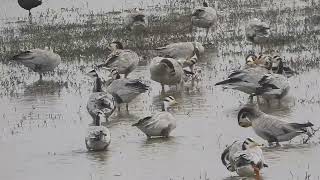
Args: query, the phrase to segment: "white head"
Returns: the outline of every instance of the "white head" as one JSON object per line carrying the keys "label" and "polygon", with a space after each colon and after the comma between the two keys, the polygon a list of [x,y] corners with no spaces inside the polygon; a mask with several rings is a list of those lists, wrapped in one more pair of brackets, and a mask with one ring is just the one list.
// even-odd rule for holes
{"label": "white head", "polygon": [[123,49],[123,46],[121,42],[117,41],[113,41],[109,46],[109,49],[112,51],[114,51],[118,49]]}
{"label": "white head", "polygon": [[245,61],[247,66],[248,65],[254,65],[255,63],[255,61],[257,58],[255,54],[250,54],[246,57]]}
{"label": "white head", "polygon": [[177,103],[174,97],[173,96],[169,96],[165,98],[163,102],[163,108],[162,109],[163,111],[167,111],[169,107],[173,106],[173,105],[177,104]]}
{"label": "white head", "polygon": [[243,143],[242,146],[242,150],[245,150],[256,147],[260,147],[261,145],[256,142],[251,138],[247,138]]}
{"label": "white head", "polygon": [[121,77],[117,69],[116,70],[115,68],[110,71],[111,72],[109,76],[110,77],[114,80],[116,79],[120,79]]}

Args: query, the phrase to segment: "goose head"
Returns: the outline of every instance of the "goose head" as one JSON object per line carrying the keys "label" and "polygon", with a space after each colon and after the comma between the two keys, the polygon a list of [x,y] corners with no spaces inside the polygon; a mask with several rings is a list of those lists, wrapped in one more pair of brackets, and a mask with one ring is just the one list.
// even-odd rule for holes
{"label": "goose head", "polygon": [[238,114],[238,122],[239,126],[243,127],[247,128],[245,127],[250,127],[252,125],[252,121],[256,118],[260,116],[261,112],[260,112],[254,107],[245,107],[241,109]]}
{"label": "goose head", "polygon": [[117,41],[113,41],[109,46],[108,48],[113,52],[114,51],[118,50],[119,49],[123,49],[123,44],[121,42]]}
{"label": "goose head", "polygon": [[247,139],[243,142],[242,146],[242,150],[246,150],[251,148],[260,147],[261,145],[253,140],[253,139],[249,137],[250,138],[245,138]]}
{"label": "goose head", "polygon": [[245,61],[246,65],[252,66],[255,65],[255,61],[257,58],[257,56],[256,55],[252,53],[252,54],[247,55],[247,58],[246,56]]}
{"label": "goose head", "polygon": [[203,45],[202,44],[198,42],[194,42],[194,52],[197,57],[199,57],[203,54],[205,50]]}
{"label": "goose head", "polygon": [[110,79],[117,80],[115,79],[120,79],[121,77],[118,70],[114,68],[114,69],[111,70],[110,72],[111,72],[109,76],[110,77],[112,78]]}
{"label": "goose head", "polygon": [[97,72],[94,68],[93,70],[89,71],[86,75],[87,75],[92,78],[95,79],[95,83],[93,88],[93,92],[102,92],[102,81]]}
{"label": "goose head", "polygon": [[203,2],[203,7],[209,7],[209,6],[208,2],[204,1]]}
{"label": "goose head", "polygon": [[281,74],[283,73],[283,61],[281,57],[277,55],[273,57],[272,60],[272,70],[274,73]]}
{"label": "goose head", "polygon": [[167,111],[168,109],[169,108],[174,105],[178,103],[177,102],[173,96],[170,96],[166,97],[163,101],[162,107],[162,111]]}

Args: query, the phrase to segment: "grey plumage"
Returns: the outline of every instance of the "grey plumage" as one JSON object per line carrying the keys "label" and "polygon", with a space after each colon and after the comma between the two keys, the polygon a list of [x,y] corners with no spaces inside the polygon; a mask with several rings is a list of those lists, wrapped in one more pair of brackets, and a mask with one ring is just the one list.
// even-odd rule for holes
{"label": "grey plumage", "polygon": [[170,106],[176,104],[176,103],[175,99],[171,96],[167,97],[166,97],[162,105],[162,111],[156,113],[150,116],[145,117],[141,119],[136,123],[131,126],[135,126],[138,128],[147,135],[148,138],[155,137],[169,137],[170,134],[172,130],[176,128],[176,121],[172,114],[168,112],[167,111]]}
{"label": "grey plumage", "polygon": [[310,122],[306,123],[289,123],[285,121],[284,121],[278,117],[266,114],[259,110],[258,108],[254,107],[244,107],[239,111],[238,116],[238,122],[240,126],[240,122],[244,120],[245,121],[249,120],[251,121],[251,125],[256,134],[270,143],[275,142],[278,144],[279,142],[288,141],[297,136],[302,134],[307,133],[307,131],[306,127],[310,127],[314,125]]}
{"label": "grey plumage", "polygon": [[252,19],[254,20],[249,21],[245,29],[245,33],[247,40],[253,43],[258,44],[261,46],[261,52],[262,50],[263,44],[266,43],[270,35],[270,31],[269,30],[270,28],[268,24],[256,18]]}
{"label": "grey plumage", "polygon": [[228,79],[217,83],[214,85],[224,85],[226,88],[235,89],[250,95],[256,93],[257,88],[261,87],[260,86],[259,82],[263,76],[269,72],[266,68],[262,67],[250,67],[252,68],[248,68],[241,70],[235,71],[228,76]]}
{"label": "grey plumage", "polygon": [[33,49],[31,50],[26,51],[19,53],[21,54],[15,55],[12,59],[12,60],[18,63],[20,63],[29,68],[35,72],[38,72],[40,75],[40,79],[42,79],[42,74],[46,72],[52,71],[59,65],[61,61],[61,57],[57,54],[55,53],[51,50],[43,49],[45,50],[39,49]]}
{"label": "grey plumage", "polygon": [[100,115],[103,113],[101,112],[97,112],[97,116],[93,125],[88,127],[87,132],[85,139],[86,148],[90,151],[101,151],[106,150],[106,149],[109,145],[111,141],[111,136],[110,132],[106,127],[102,126],[100,120]]}
{"label": "grey plumage", "polygon": [[267,74],[263,76],[259,82],[258,82],[260,86],[258,87],[256,91],[256,95],[260,95],[265,98],[270,99],[280,99],[287,95],[289,91],[290,87],[289,81],[288,81],[287,77],[284,76],[280,74]]}
{"label": "grey plumage", "polygon": [[124,74],[126,78],[135,68],[136,68],[139,62],[139,58],[138,54],[131,50],[127,49],[123,49],[123,45],[119,42],[114,42],[109,46],[113,46],[116,48],[112,49],[112,50],[111,54],[107,57],[107,59],[104,64],[99,65],[98,67],[106,67],[112,69],[118,69],[116,70],[120,73],[118,74]]}
{"label": "grey plumage", "polygon": [[182,77],[183,79],[184,72],[181,65],[177,62],[177,60],[170,58],[156,57],[151,60],[150,68],[151,78],[151,79],[157,82],[158,82],[162,85],[162,89],[164,89],[164,85],[176,85],[182,82]]}
{"label": "grey plumage", "polygon": [[117,104],[118,108],[119,111],[120,109],[119,105],[123,103],[127,103],[127,111],[128,109],[128,103],[129,103],[135,98],[139,95],[145,92],[149,89],[149,86],[142,82],[141,80],[137,79],[120,79],[120,76],[117,76],[118,71],[114,70],[112,72],[114,75],[114,79],[111,80],[106,90],[108,92],[113,96]]}
{"label": "grey plumage", "polygon": [[191,21],[193,26],[202,28],[206,28],[206,35],[205,39],[207,38],[208,34],[210,28],[217,24],[217,13],[215,9],[211,7],[209,7],[207,2],[204,2],[202,7],[199,7],[194,10],[192,14]]}
{"label": "grey plumage", "polygon": [[94,120],[98,118],[99,113],[102,113],[107,120],[111,116],[115,109],[115,101],[112,95],[106,92],[103,92],[102,87],[102,82],[96,71],[97,70],[92,70],[86,74],[90,76],[95,80],[94,85],[93,92],[90,96],[87,102],[87,110],[88,112]]}
{"label": "grey plumage", "polygon": [[230,172],[236,172],[240,176],[259,176],[259,171],[264,167],[269,167],[265,163],[264,157],[261,149],[257,143],[252,139],[251,138],[247,138],[244,142],[236,141],[225,149],[222,154],[221,157],[222,162]]}
{"label": "grey plumage", "polygon": [[134,32],[135,33],[143,33],[145,31],[146,27],[146,22],[145,15],[137,8],[127,14],[125,18],[124,23],[125,28],[129,30]]}

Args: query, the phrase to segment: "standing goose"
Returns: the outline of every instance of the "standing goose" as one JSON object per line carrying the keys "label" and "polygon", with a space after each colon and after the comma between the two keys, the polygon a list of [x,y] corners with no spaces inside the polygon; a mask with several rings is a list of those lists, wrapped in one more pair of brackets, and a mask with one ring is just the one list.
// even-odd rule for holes
{"label": "standing goose", "polygon": [[306,128],[314,126],[311,122],[303,123],[290,123],[286,122],[275,116],[269,115],[264,113],[255,107],[244,107],[239,111],[238,116],[238,124],[242,127],[247,127],[251,126],[257,135],[266,140],[271,145],[274,141],[279,146],[279,142],[288,141],[299,135],[308,133]]}
{"label": "standing goose", "polygon": [[140,80],[138,79],[120,79],[120,77],[119,72],[115,69],[114,68],[111,72],[112,76],[111,81],[107,82],[109,83],[107,88],[106,91],[110,93],[114,98],[119,112],[120,110],[120,104],[125,103],[126,103],[126,109],[128,112],[128,103],[129,103],[135,98],[149,89],[149,87]]}
{"label": "standing goose", "polygon": [[170,132],[174,129],[176,128],[176,120],[171,113],[168,112],[168,108],[173,105],[177,103],[173,96],[169,96],[164,99],[162,106],[162,111],[150,116],[144,117],[146,118],[141,119],[136,123],[131,126],[135,126],[140,129],[143,133],[145,133],[148,138],[155,137],[169,137]]}
{"label": "standing goose", "polygon": [[42,50],[43,49],[34,49],[22,52],[20,54],[16,55],[11,59],[14,61],[20,63],[29,68],[35,72],[38,72],[40,76],[40,80],[42,80],[42,77],[43,73],[47,72],[52,71],[59,65],[61,61],[61,57],[57,54],[53,52],[54,51],[46,49]]}
{"label": "standing goose", "polygon": [[114,99],[112,95],[106,92],[103,92],[102,87],[102,82],[96,71],[97,70],[92,70],[86,74],[93,78],[94,78],[95,82],[94,85],[93,92],[90,96],[87,103],[87,110],[93,119],[97,119],[98,117],[98,113],[103,113],[107,121],[110,116],[111,116],[115,109],[115,104]]}
{"label": "standing goose", "polygon": [[221,157],[222,162],[230,172],[232,172],[236,171],[236,173],[240,176],[250,177],[251,176],[255,176],[260,179],[260,170],[264,167],[268,167],[268,166],[265,162],[263,154],[259,144],[255,142],[252,138],[248,138],[243,142],[235,141],[234,143],[226,148],[222,154]]}
{"label": "standing goose", "polygon": [[94,124],[93,126],[89,126],[87,130],[87,134],[85,138],[85,140],[86,148],[90,151],[101,151],[106,150],[106,149],[109,145],[111,141],[111,136],[110,132],[106,127],[101,125],[100,117],[103,113],[99,111],[97,111],[97,116],[95,120],[94,118]]}
{"label": "standing goose", "polygon": [[35,8],[36,7],[41,5],[42,4],[42,0],[18,0],[18,4],[24,9],[29,11],[29,16],[30,18],[32,14],[31,13],[31,9]]}
{"label": "standing goose", "polygon": [[270,29],[269,25],[266,23],[256,18],[255,18],[249,22],[245,28],[245,35],[248,41],[252,42],[252,43],[260,45],[260,51],[262,54],[263,47],[263,43],[264,45],[267,41],[270,35],[269,29]]}
{"label": "standing goose", "polygon": [[182,83],[182,79],[184,75],[184,72],[182,67],[176,60],[172,58],[156,57],[151,60],[150,68],[151,78],[151,79],[155,81],[160,83],[162,87],[162,91],[164,91],[164,85],[177,85],[180,83]]}
{"label": "standing goose", "polygon": [[191,71],[193,71],[194,64],[197,62],[197,58],[199,58],[204,52],[204,48],[201,43],[197,42],[180,42],[176,43],[173,43],[163,47],[156,48],[156,50],[159,56],[164,57],[169,57],[178,60],[180,64],[184,67],[190,67]]}
{"label": "standing goose", "polygon": [[125,24],[125,28],[136,33],[142,33],[146,29],[146,25],[145,16],[138,8],[135,8],[134,10],[127,14],[127,15],[124,22]]}
{"label": "standing goose", "polygon": [[205,28],[206,30],[206,34],[205,38],[206,40],[209,32],[209,30],[210,28],[217,24],[217,13],[215,9],[211,7],[210,8],[208,4],[205,0],[203,3],[203,7],[196,8],[193,12],[192,15],[191,19],[192,25],[196,27]]}
{"label": "standing goose", "polygon": [[217,83],[214,85],[224,85],[224,88],[231,89],[239,90],[240,91],[250,95],[251,100],[253,96],[257,94],[257,90],[260,86],[259,81],[263,78],[265,74],[269,73],[269,70],[264,67],[259,66],[257,67],[252,67],[241,70],[235,71],[231,74],[230,74],[226,80]]}
{"label": "standing goose", "polygon": [[110,47],[111,53],[108,57],[104,64],[98,65],[98,67],[106,67],[112,69],[118,69],[116,70],[120,73],[118,74],[124,74],[125,78],[127,78],[128,74],[132,72],[137,66],[139,62],[139,56],[133,51],[127,49],[123,49],[123,46],[121,42],[115,41],[110,44]]}

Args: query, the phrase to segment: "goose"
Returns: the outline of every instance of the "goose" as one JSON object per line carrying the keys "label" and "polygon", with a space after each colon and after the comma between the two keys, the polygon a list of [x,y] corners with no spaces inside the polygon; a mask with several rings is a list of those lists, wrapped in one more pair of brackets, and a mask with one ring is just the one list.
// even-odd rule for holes
{"label": "goose", "polygon": [[110,132],[106,127],[101,125],[100,116],[104,113],[100,111],[97,111],[97,116],[95,120],[94,118],[94,124],[93,126],[89,126],[87,130],[87,134],[85,138],[85,140],[86,148],[90,151],[102,151],[107,149],[107,148],[110,144],[111,140],[111,136]]}
{"label": "goose", "polygon": [[242,127],[252,127],[255,133],[263,139],[267,141],[271,145],[275,142],[278,147],[280,142],[288,141],[299,135],[304,134],[308,134],[306,127],[311,127],[314,125],[310,122],[304,123],[290,123],[286,122],[278,117],[271,115],[266,114],[258,109],[257,107],[253,106],[247,106],[249,107],[244,107],[239,111],[238,116],[238,124]]}
{"label": "goose", "polygon": [[107,121],[110,116],[111,116],[115,109],[115,103],[114,99],[112,95],[106,92],[103,92],[102,87],[102,81],[95,70],[92,70],[87,73],[88,76],[93,77],[95,81],[94,85],[93,92],[89,97],[87,104],[87,110],[93,119],[97,118],[99,112],[102,112]]}
{"label": "goose", "polygon": [[247,40],[255,44],[261,45],[260,46],[260,52],[262,52],[263,48],[263,43],[264,45],[267,41],[270,35],[270,31],[269,30],[270,28],[268,24],[256,18],[252,19],[254,20],[249,21],[246,27],[245,28],[245,35]]}
{"label": "goose", "polygon": [[156,48],[156,50],[159,56],[164,57],[169,57],[178,60],[179,63],[184,67],[190,67],[191,71],[193,71],[194,64],[196,63],[198,58],[204,53],[204,48],[202,44],[198,42],[179,42],[177,43],[172,43],[166,46]]}
{"label": "goose", "polygon": [[42,4],[42,0],[18,0],[18,3],[20,6],[22,8],[29,11],[29,17],[33,16],[32,15],[31,13],[31,9],[32,9],[36,7],[41,5]]}
{"label": "goose", "polygon": [[139,56],[134,51],[126,49],[123,49],[123,47],[122,43],[118,41],[115,41],[110,44],[110,47],[111,53],[108,57],[106,61],[102,64],[97,66],[97,68],[104,67],[111,68],[109,69],[114,69],[114,68],[118,70],[119,74],[124,74],[125,79],[137,66],[139,62]]}
{"label": "goose", "polygon": [[235,71],[228,76],[228,79],[222,81],[215,84],[216,85],[224,85],[224,88],[229,89],[235,89],[250,95],[251,100],[253,96],[257,94],[257,90],[260,86],[259,82],[264,76],[264,75],[269,73],[268,69],[264,67],[259,66],[257,67],[252,67],[241,70],[239,70]]}
{"label": "goose", "polygon": [[138,32],[144,32],[145,28],[146,30],[146,26],[145,15],[138,9],[140,8],[134,8],[130,13],[129,12],[125,18],[124,22],[125,24],[125,28],[129,30],[129,31]]}
{"label": "goose", "polygon": [[158,57],[154,57],[151,61],[150,65],[150,69],[151,79],[155,81],[160,83],[162,87],[162,91],[164,91],[164,85],[177,85],[183,81],[184,71],[181,65],[175,59],[171,58]]}
{"label": "goose", "polygon": [[47,47],[46,49],[33,49],[22,52],[14,56],[13,55],[12,61],[14,61],[18,63],[20,63],[29,68],[35,72],[38,72],[40,76],[40,80],[42,80],[42,77],[43,73],[47,72],[52,71],[61,63],[61,57],[50,49],[50,51]]}
{"label": "goose", "polygon": [[251,138],[247,138],[246,140],[242,142],[236,141],[225,149],[221,156],[221,159],[224,166],[231,172],[235,172],[240,176],[250,177],[251,176],[256,176],[258,179],[260,176],[260,170],[265,167],[269,167],[268,166],[265,162],[262,150],[261,151],[260,145]]}
{"label": "goose", "polygon": [[114,69],[111,70],[111,75],[112,77],[110,81],[108,82],[106,91],[111,94],[114,98],[119,112],[120,110],[120,104],[125,103],[126,103],[126,109],[128,112],[128,103],[129,103],[135,98],[141,94],[146,92],[149,88],[149,86],[144,83],[139,79],[121,79],[118,70]]}
{"label": "goose", "polygon": [[176,120],[171,113],[168,112],[168,108],[177,103],[174,97],[170,96],[169,96],[164,99],[162,106],[162,111],[158,112],[153,115],[145,117],[146,118],[141,119],[136,123],[131,126],[135,126],[139,129],[144,133],[145,133],[148,138],[155,137],[169,137],[170,132],[174,129],[176,128]]}
{"label": "goose", "polygon": [[289,66],[285,66],[283,60],[279,55],[274,55],[276,56],[273,56],[271,60],[272,64],[272,71],[277,74],[282,74],[289,78],[290,77],[296,74],[299,74],[296,71],[292,70]]}
{"label": "goose", "polygon": [[209,32],[209,30],[210,28],[217,24],[217,13],[215,9],[211,7],[209,7],[208,3],[205,1],[203,1],[203,6],[195,9],[192,14],[191,21],[193,26],[206,29],[206,34],[205,38],[206,40]]}

